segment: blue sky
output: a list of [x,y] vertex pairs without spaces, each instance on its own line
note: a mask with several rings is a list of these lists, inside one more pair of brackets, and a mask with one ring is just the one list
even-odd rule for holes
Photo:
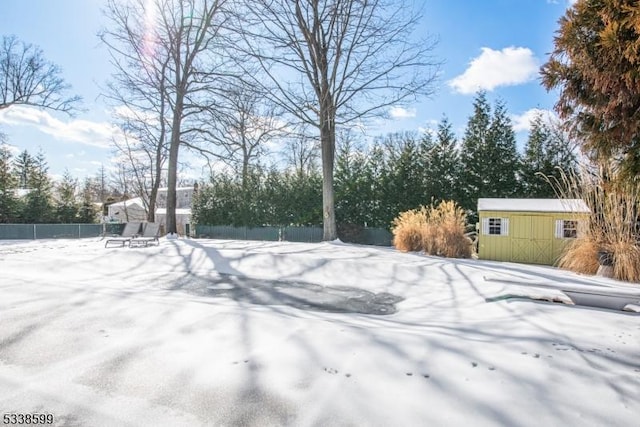
[[[491,103],[499,99],[505,102],[517,131],[520,146],[526,140],[528,120],[536,109],[551,110],[558,94],[547,92],[541,87],[538,72],[553,47],[553,39],[558,20],[574,0],[424,0],[425,14],[421,30],[438,36],[439,41],[434,54],[444,62],[434,96],[407,107],[390,109],[389,119],[369,125],[369,137],[390,131],[426,129],[432,127],[446,114],[460,139],[472,110],[472,103],[477,89],[485,89]],[[9,144],[16,153],[25,149],[34,154],[41,146],[49,162],[50,172],[55,176],[60,176],[66,167],[77,178],[94,175],[103,163],[108,169],[113,167],[113,154],[110,144],[113,127],[110,123],[109,108],[100,94],[111,72],[106,50],[95,35],[106,22],[100,11],[102,0],[1,0],[0,5],[0,26],[2,35],[15,35],[23,41],[37,45],[43,49],[46,58],[60,66],[64,77],[73,87],[73,92],[83,97],[82,110],[73,117],[24,107],[11,107],[0,112],[0,131],[7,134]],[[194,162],[194,168],[186,174],[193,177],[202,177],[202,170]]]

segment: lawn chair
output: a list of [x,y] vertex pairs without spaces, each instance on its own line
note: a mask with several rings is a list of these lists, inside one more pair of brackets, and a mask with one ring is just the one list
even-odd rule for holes
[[117,243],[123,247],[128,243],[130,244],[131,240],[138,235],[141,226],[141,222],[128,222],[125,226],[123,231],[120,236],[108,238],[105,243],[105,248],[111,243]]
[[133,238],[129,243],[129,247],[138,246],[142,246],[146,247],[152,243],[159,244],[160,224],[156,223],[150,223],[148,222],[143,224],[143,230],[141,235]]

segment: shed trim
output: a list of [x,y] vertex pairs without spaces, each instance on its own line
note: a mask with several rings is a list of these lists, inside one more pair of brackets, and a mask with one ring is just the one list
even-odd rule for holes
[[542,212],[575,213],[589,213],[590,209],[583,200],[579,199],[525,199],[491,198],[480,198],[478,201],[478,211],[499,211],[522,212]]

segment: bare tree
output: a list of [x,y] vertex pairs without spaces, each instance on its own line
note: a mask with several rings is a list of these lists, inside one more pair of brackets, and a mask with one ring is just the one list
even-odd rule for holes
[[409,1],[395,0],[251,0],[246,3],[245,51],[257,60],[268,77],[272,98],[283,108],[301,121],[314,127],[319,131],[322,151],[324,240],[331,240],[337,237],[335,220],[333,178],[336,127],[362,120],[413,100],[419,95],[431,95],[438,65],[431,56],[435,41],[431,39],[416,40],[412,33],[420,21],[421,14],[413,10]]
[[224,98],[219,109],[213,112],[214,116],[211,122],[212,126],[207,132],[207,138],[221,148],[220,159],[233,168],[240,171],[243,188],[246,188],[249,170],[252,163],[269,152],[268,144],[288,134],[288,124],[282,120],[282,112],[272,104],[260,87],[251,86],[239,80],[234,84],[228,86],[223,93]]
[[121,197],[121,201],[125,202],[123,205],[123,210],[125,221],[129,223],[129,213],[127,201],[131,198],[130,190],[136,180],[130,170],[124,163],[118,163],[111,174],[110,181],[113,193],[120,193]]
[[158,191],[161,181],[162,167],[166,159],[165,151],[166,147],[163,145],[154,145],[125,133],[121,139],[114,139],[114,145],[116,149],[116,154],[121,161],[120,167],[124,169],[130,177],[130,187],[132,192],[137,196],[141,198],[147,213],[147,219],[150,223],[155,221],[155,210],[157,199]]
[[287,140],[286,149],[284,152],[287,164],[293,167],[298,176],[307,175],[316,170],[318,159],[319,161],[320,146],[317,138],[309,136],[304,129]]
[[[149,98],[142,105],[154,105],[151,110],[158,119],[158,128],[144,130],[147,136],[154,135],[154,139],[144,138],[145,142],[156,148],[155,155],[167,155],[168,180],[166,229],[168,233],[176,233],[176,192],[179,150],[181,145],[194,149],[199,149],[198,140],[202,137],[203,113],[215,108],[216,90],[222,86],[226,61],[223,51],[225,28],[228,15],[224,9],[230,0],[132,0],[128,5],[116,0],[109,0],[105,14],[111,19],[112,27],[103,31],[101,37],[111,49],[113,61],[129,75],[139,72],[143,80],[124,78],[125,86],[142,96],[142,92],[148,91]],[[157,168],[161,161],[156,161]]]
[[60,75],[61,71],[58,66],[46,60],[41,49],[33,45],[19,41],[15,36],[3,36],[0,48],[0,111],[13,105],[23,105],[32,106],[70,113],[81,98],[77,96],[68,97],[64,95],[70,87]]

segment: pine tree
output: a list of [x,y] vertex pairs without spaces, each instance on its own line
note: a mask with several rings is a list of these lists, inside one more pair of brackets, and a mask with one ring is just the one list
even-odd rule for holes
[[489,137],[491,122],[491,108],[486,98],[485,92],[479,92],[474,101],[474,114],[469,118],[463,139],[460,159],[461,163],[461,205],[465,210],[476,211],[478,197],[489,197],[489,183],[487,179],[489,172],[492,152],[490,145]]
[[43,153],[41,150],[34,159],[33,168],[27,180],[27,186],[30,190],[26,197],[22,215],[22,220],[27,223],[48,223],[53,221],[54,217],[54,212],[51,195],[52,185],[51,181],[48,175],[48,167]]
[[76,198],[77,182],[70,174],[68,170],[65,169],[62,180],[56,187],[57,192],[57,196],[55,204],[55,212],[56,220],[61,223],[76,223],[78,220],[80,208],[79,204]]
[[90,178],[86,178],[82,187],[82,200],[81,204],[79,208],[78,217],[78,222],[83,223],[92,223],[96,222],[96,216],[99,209],[97,209],[93,201],[92,186],[92,182]]
[[[461,188],[463,192],[461,199],[461,205],[466,209],[473,212],[477,209],[477,199],[491,197],[498,198],[511,197],[520,194],[520,185],[518,179],[519,164],[520,160],[516,147],[515,136],[505,105],[501,102],[497,102],[492,113],[484,92],[479,92],[474,102],[474,113],[469,119],[463,140],[461,156],[461,165],[463,169]],[[476,217],[472,215],[469,219],[473,222]]]
[[433,188],[435,189],[433,197],[435,202],[446,200],[454,200],[459,201],[460,195],[459,187],[460,163],[460,154],[457,145],[456,137],[453,132],[451,124],[446,117],[441,120],[438,126],[435,144],[431,152],[431,164],[429,170]]
[[289,198],[292,204],[290,212],[291,224],[301,226],[318,226],[322,224],[322,176],[317,172],[312,172],[308,174],[292,174],[289,181],[291,186],[288,194],[294,196]]
[[550,171],[547,175],[559,178],[562,172],[570,175],[577,170],[578,166],[577,149],[577,145],[570,137],[569,133],[564,130],[565,126],[557,121],[555,121],[548,125],[550,130],[550,137],[546,149],[547,155],[550,165]]
[[364,225],[367,221],[369,200],[371,199],[371,186],[366,180],[366,173],[367,161],[366,156],[362,149],[354,146],[354,142],[349,138],[345,138],[341,143],[338,149],[335,166],[335,179],[336,219],[339,224],[351,224]]
[[370,149],[367,154],[363,180],[363,186],[369,196],[365,203],[366,209],[365,224],[370,227],[376,227],[389,228],[394,215],[389,211],[388,196],[388,173],[384,150],[381,145],[376,143]]
[[416,187],[419,192],[421,199],[418,205],[424,205],[429,203],[438,194],[439,190],[437,180],[433,171],[433,156],[436,145],[430,132],[424,132],[418,143],[418,160],[416,164],[418,168],[416,172],[419,180]]
[[0,145],[0,223],[7,223],[14,222],[17,216],[19,203],[17,198],[15,196],[14,192],[17,187],[17,181],[12,171],[12,156],[9,148],[5,145]]
[[23,150],[14,160],[14,168],[17,179],[17,184],[20,189],[29,189],[29,180],[33,172],[35,165],[35,159],[29,154],[27,150]]
[[580,0],[568,9],[560,21],[554,42],[555,48],[541,71],[543,84],[548,90],[559,89],[559,96],[556,109],[560,115],[578,135],[584,151],[597,161],[611,164],[622,172],[622,178],[636,183],[640,174],[640,101],[639,69],[640,65],[640,7],[637,0]]
[[537,115],[532,122],[522,161],[522,180],[524,192],[528,197],[547,198],[552,198],[556,196],[554,189],[550,182],[560,179],[562,172],[570,174],[575,170],[577,161],[567,136],[557,124],[551,125],[544,122],[541,115]]
[[401,212],[416,208],[429,202],[428,197],[425,193],[423,185],[424,181],[416,135],[408,133],[387,135],[384,146],[387,152],[388,185],[387,190],[388,191],[386,200],[391,210],[392,217],[388,218],[389,222]]
[[490,136],[488,140],[489,150],[490,154],[493,150],[493,155],[489,157],[487,162],[491,167],[487,170],[489,186],[486,190],[490,193],[486,196],[481,197],[497,197],[501,198],[512,197],[520,194],[520,184],[518,178],[518,172],[520,168],[520,158],[516,146],[515,132],[505,106],[503,102],[498,102],[495,106],[490,128]]

